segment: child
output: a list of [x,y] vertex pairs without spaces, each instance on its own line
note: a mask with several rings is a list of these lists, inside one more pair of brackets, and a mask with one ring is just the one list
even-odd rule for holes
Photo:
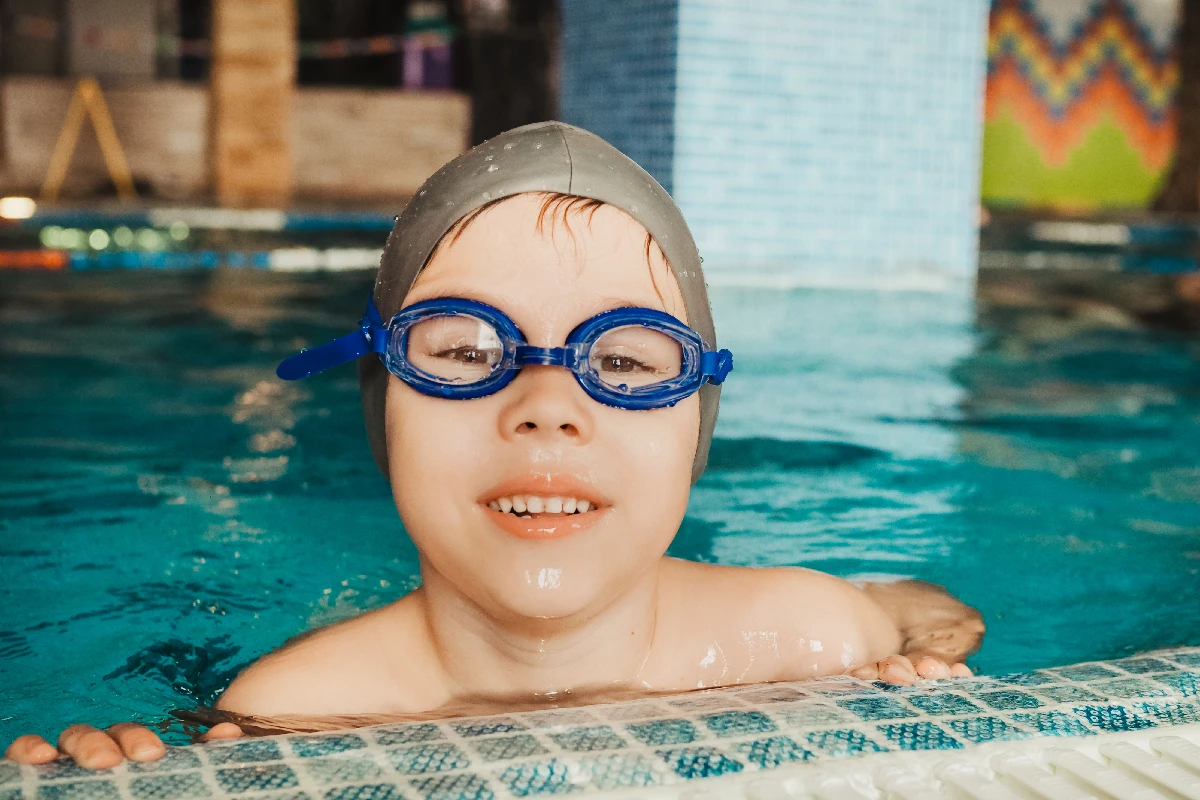
[[[976,647],[983,629],[977,613],[935,588],[911,582],[863,587],[809,570],[732,568],[680,561],[663,556],[685,513],[691,484],[702,474],[715,422],[719,385],[733,365],[730,353],[717,349],[699,258],[683,217],[664,190],[630,160],[593,135],[557,122],[512,130],[454,160],[430,179],[395,223],[361,330],[283,362],[279,375],[295,379],[358,357],[368,432],[374,456],[389,479],[400,516],[419,553],[422,587],[388,606],[309,634],[245,669],[219,699],[218,710],[256,717],[409,714],[443,708],[467,698],[552,699],[590,692],[661,692],[846,673],[901,683],[970,673],[959,661]],[[124,724],[106,732],[75,725],[60,738],[61,750],[92,768],[160,757],[163,744],[146,728]],[[14,741],[8,757],[31,764],[51,760],[59,751],[37,736]],[[214,726],[210,738],[242,735],[236,724]],[[915,665],[897,653],[928,656]]]

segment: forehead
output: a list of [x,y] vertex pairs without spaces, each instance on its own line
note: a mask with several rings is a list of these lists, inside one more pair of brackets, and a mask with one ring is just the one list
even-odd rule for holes
[[456,236],[447,236],[418,277],[405,301],[405,305],[440,296],[458,296],[481,300],[505,310],[523,329],[533,319],[548,329],[568,322],[568,329],[589,316],[614,307],[632,305],[663,310],[686,322],[682,297],[677,282],[656,245],[647,249],[647,232],[642,225],[620,209],[607,205],[591,210],[563,212],[552,207],[540,227],[538,221],[545,202],[544,195],[522,194],[505,200],[480,214]]

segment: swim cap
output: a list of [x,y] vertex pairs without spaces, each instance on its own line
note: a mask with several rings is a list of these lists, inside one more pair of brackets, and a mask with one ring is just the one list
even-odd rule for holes
[[[479,145],[443,166],[423,184],[397,220],[386,244],[374,287],[374,303],[385,321],[400,311],[406,296],[442,237],[466,214],[492,201],[527,192],[561,193],[597,200],[621,209],[642,224],[661,249],[681,289],[690,327],[699,333],[710,349],[718,348],[697,247],[678,207],[657,181],[623,153],[594,134],[560,122],[542,122],[513,129]],[[388,473],[385,427],[385,399],[389,373],[377,357],[358,359],[363,409],[372,455],[385,477]],[[720,387],[707,382],[700,390],[700,432],[691,478],[694,483],[704,471],[717,415]]]

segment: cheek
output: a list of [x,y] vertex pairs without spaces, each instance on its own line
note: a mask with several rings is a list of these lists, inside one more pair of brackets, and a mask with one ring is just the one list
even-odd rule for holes
[[608,421],[621,439],[623,454],[621,472],[626,508],[629,512],[657,525],[667,524],[677,516],[681,521],[689,495],[691,470],[697,446],[699,426],[699,401],[694,395],[673,408],[644,412],[617,410]]

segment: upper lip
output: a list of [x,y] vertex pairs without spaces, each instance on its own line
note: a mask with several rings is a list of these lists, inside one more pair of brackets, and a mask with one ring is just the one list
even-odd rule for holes
[[608,500],[597,491],[595,487],[580,478],[563,474],[522,475],[502,482],[484,492],[480,497],[479,502],[484,505],[499,498],[517,495],[525,495],[571,497],[587,501],[595,508],[609,505]]

